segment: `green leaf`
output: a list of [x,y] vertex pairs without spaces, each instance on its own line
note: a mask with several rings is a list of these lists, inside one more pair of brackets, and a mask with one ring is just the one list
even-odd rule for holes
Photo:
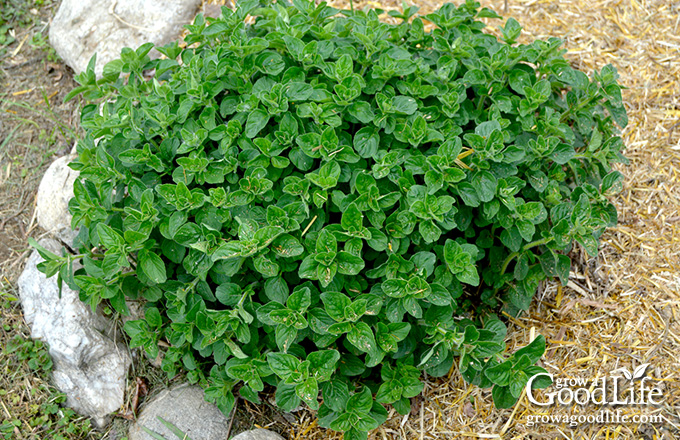
[[529,366],[524,371],[527,377],[530,378],[536,375],[541,374],[541,375],[532,381],[532,389],[542,389],[546,388],[552,384],[552,381],[549,377],[546,370],[544,368],[536,366]]
[[401,398],[403,387],[398,380],[385,381],[380,387],[376,395],[376,401],[380,403],[391,403],[395,402]]
[[244,250],[242,244],[237,241],[232,241],[221,244],[215,251],[212,256],[213,261],[216,261],[224,259],[230,259],[240,257],[242,256]]
[[263,253],[254,258],[253,259],[253,265],[256,271],[260,273],[263,277],[267,278],[274,277],[278,275],[280,270],[280,266],[274,261],[270,258],[269,254]]
[[352,425],[353,427],[353,421],[355,421],[359,418],[357,416],[348,412],[346,412],[341,414],[330,424],[330,428],[334,430],[341,431],[345,431],[345,436],[348,431],[353,430]]
[[284,411],[289,412],[295,409],[300,405],[301,401],[296,392],[296,387],[293,385],[289,385],[279,382],[276,389],[275,398],[277,406]]
[[348,401],[346,406],[348,410],[356,414],[361,415],[367,415],[371,410],[374,402],[373,399],[372,394],[369,388],[363,387],[361,391],[352,395]]
[[265,73],[272,75],[278,75],[285,67],[285,63],[282,58],[278,53],[272,52],[264,52],[258,55],[255,62],[259,69]]
[[161,258],[156,254],[146,250],[141,250],[138,254],[138,267],[144,274],[147,277],[153,282],[157,284],[163,283],[167,280],[165,264]]
[[252,138],[256,136],[267,124],[269,120],[269,116],[265,110],[259,109],[254,109],[248,116],[245,129],[245,134],[248,138]]
[[313,183],[318,186],[325,190],[329,189],[337,185],[338,179],[340,175],[341,170],[339,164],[335,161],[331,161],[324,164],[319,170],[319,174],[308,174],[307,177]]
[[363,227],[363,216],[361,212],[355,203],[351,203],[345,210],[342,215],[341,220],[341,226],[347,231],[351,233],[355,233],[360,231]]
[[357,421],[358,428],[351,428],[347,430],[344,434],[343,439],[346,440],[367,440],[368,436],[367,430],[368,431],[372,429],[368,429],[364,430],[364,426],[361,426],[362,420]]
[[59,260],[62,258],[57,255],[49,251],[42,246],[33,238],[29,236],[28,241],[29,245],[30,245],[37,250],[40,256],[44,259],[48,261],[53,260]]
[[483,202],[489,202],[494,198],[497,186],[497,180],[489,171],[481,171],[474,174],[472,178],[471,183],[478,195],[479,200]]
[[577,202],[574,207],[571,217],[571,222],[574,224],[581,224],[587,221],[591,214],[591,206],[589,198],[586,194],[581,194]]
[[286,96],[289,100],[294,101],[304,101],[310,98],[313,93],[313,86],[309,84],[302,82],[292,82],[287,84],[284,88],[286,92]]
[[509,387],[510,394],[514,397],[518,399],[520,397],[522,390],[527,384],[528,378],[524,371],[516,371],[511,377]]
[[504,386],[494,385],[492,391],[492,396],[494,404],[498,409],[504,409],[511,408],[517,402],[517,398],[513,396],[510,390],[509,386]]
[[373,157],[377,154],[380,140],[378,132],[369,127],[364,127],[357,131],[354,137],[353,143],[355,151],[363,158],[369,158]]
[[300,242],[294,237],[288,234],[283,234],[275,239],[271,244],[271,249],[275,252],[277,256],[282,257],[295,257],[300,255],[304,252],[304,248]]
[[[370,104],[364,101],[354,101],[348,108],[349,114],[364,124],[368,124],[372,122],[375,116]],[[355,150],[356,148],[356,134],[355,136]],[[357,149],[357,151],[361,156],[361,154]],[[364,129],[358,130],[360,131]]]
[[405,96],[395,96],[392,100],[392,104],[395,112],[406,115],[410,115],[414,113],[418,109],[418,105],[415,99],[411,97]]
[[317,279],[317,271],[320,264],[314,259],[314,255],[309,255],[304,259],[300,265],[298,272],[298,276],[301,278],[313,279]]
[[464,76],[463,79],[466,84],[473,85],[485,84],[487,82],[487,78],[485,74],[482,70],[478,69],[473,69],[467,71]]
[[600,190],[602,194],[607,194],[611,195],[616,194],[622,191],[623,187],[624,177],[619,171],[612,171],[605,176],[602,180],[601,186]]
[[336,321],[341,322],[345,320],[345,310],[351,303],[350,298],[340,292],[334,292],[331,291],[327,292],[323,292],[320,297],[325,307],[325,309],[329,316]]
[[318,394],[319,390],[317,381],[315,377],[310,377],[302,383],[297,385],[295,389],[297,395],[313,410],[317,410],[319,406],[318,399]]
[[338,273],[345,275],[358,275],[365,266],[364,261],[359,257],[351,254],[348,252],[342,251],[337,254],[336,260],[338,263]]
[[223,304],[229,306],[235,306],[240,299],[242,294],[241,289],[239,285],[234,283],[223,283],[216,288],[215,295],[218,301]]
[[299,367],[301,361],[293,355],[277,352],[267,353],[267,362],[272,371],[281,379],[285,380],[295,373]]
[[286,353],[297,337],[298,331],[294,326],[290,326],[282,324],[276,326],[275,335],[276,343],[279,349],[285,353]]
[[[289,289],[288,285],[282,277],[278,276],[267,279],[264,286],[265,294],[271,301],[275,301],[281,304],[285,304],[288,298],[289,294]],[[217,288],[219,292],[219,290],[222,285]],[[218,298],[223,304],[223,301]],[[240,293],[240,287],[239,290]]]
[[320,383],[330,380],[332,375],[336,368],[336,364],[340,359],[340,353],[336,350],[323,350],[311,352],[306,359],[310,362],[310,371]]
[[432,220],[425,220],[420,223],[419,227],[419,231],[426,243],[431,243],[437,241],[441,235],[442,231]]
[[[508,78],[509,78],[509,84],[513,91],[521,95],[525,95],[524,91],[525,87],[531,88],[533,84],[531,75],[525,70],[521,69],[514,69],[510,71]],[[535,82],[535,73],[533,79]]]
[[472,207],[477,207],[480,203],[479,195],[477,191],[474,186],[467,182],[460,182],[457,187],[459,194],[465,205]]
[[101,245],[108,249],[118,248],[119,247],[124,246],[125,242],[122,236],[117,232],[107,225],[100,223],[97,226],[97,232]]
[[567,163],[573,159],[576,153],[575,152],[574,147],[568,144],[560,143],[553,152],[552,156],[551,156],[554,161],[559,165],[563,165]]
[[381,284],[382,289],[386,295],[395,298],[400,298],[404,297],[407,293],[407,289],[408,281],[401,279],[388,279]]
[[518,22],[514,18],[510,17],[507,21],[505,27],[500,27],[504,40],[509,44],[514,44],[517,39],[520,35],[522,29]]
[[524,355],[528,356],[530,363],[533,364],[537,362],[541,357],[545,351],[546,345],[545,337],[542,335],[538,335],[530,344],[516,351],[512,356],[517,359]]
[[556,271],[559,278],[563,286],[567,285],[569,278],[569,274],[571,266],[571,261],[569,257],[565,255],[557,255]]
[[151,307],[145,311],[145,318],[147,323],[152,327],[156,328],[160,328],[162,324],[162,318],[159,311],[157,307]]
[[347,336],[348,341],[355,347],[361,351],[366,352],[371,352],[377,348],[373,332],[367,323],[361,322],[357,322],[351,329]]
[[176,436],[179,438],[177,439],[186,440],[191,440],[187,433],[186,433],[181,430],[176,426],[170,422],[165,420],[161,417],[157,416],[158,420]]
[[328,252],[333,252],[333,253],[337,251],[337,240],[332,232],[327,229],[323,229],[319,234],[316,241],[316,249],[317,253]]
[[403,397],[408,398],[412,398],[418,395],[422,392],[424,388],[424,384],[419,380],[420,373],[416,370],[416,376],[409,376],[401,378],[400,381],[403,386]]
[[286,304],[288,308],[297,312],[304,313],[308,309],[311,304],[311,293],[309,287],[302,287],[294,290],[292,294],[288,298]]
[[476,266],[467,266],[464,271],[456,275],[459,281],[469,284],[473,286],[478,286],[480,283],[480,278]]

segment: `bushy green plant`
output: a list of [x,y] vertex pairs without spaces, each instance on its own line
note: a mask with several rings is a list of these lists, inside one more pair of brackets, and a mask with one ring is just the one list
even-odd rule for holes
[[[230,412],[235,390],[254,403],[267,383],[275,387],[278,406],[287,411],[303,402],[319,412],[319,425],[346,432],[347,439],[362,438],[386,419],[385,403],[404,414],[422,389],[421,370],[442,377],[455,363],[467,381],[491,390],[497,407],[513,406],[544,351],[543,336],[515,353],[505,353],[506,326],[493,313],[501,307],[513,314],[527,309],[540,282],[555,276],[566,284],[570,266],[569,252],[574,240],[595,256],[600,234],[618,218],[606,195],[620,187],[623,175],[610,169],[610,163],[624,160],[616,127],[627,123],[615,69],[609,65],[591,79],[565,62],[558,38],[516,45],[522,27],[512,18],[501,28],[502,40],[486,33],[480,17],[499,18],[471,0],[458,7],[448,4],[423,18],[435,25],[429,32],[413,6],[391,16],[402,20],[397,26],[379,21],[381,11],[349,12],[300,0],[263,5],[254,0],[243,0],[235,11],[225,8],[220,19],[197,18],[186,37],[187,49],[174,44],[159,48],[165,59],[149,60],[150,44],[122,51],[121,59],[105,65],[103,79],[96,80],[92,61],[73,92],[104,103],[83,108],[84,137],[78,144],[78,159],[71,166],[80,172],[70,206],[81,255],[48,256],[47,271],[68,281],[93,308],[104,299],[126,314],[126,298],[145,302],[145,317],[125,324],[133,346],[140,346],[155,358],[160,340],[168,341],[162,368],[171,376],[183,367],[223,411]],[[74,258],[84,266],[73,274],[66,268]]]

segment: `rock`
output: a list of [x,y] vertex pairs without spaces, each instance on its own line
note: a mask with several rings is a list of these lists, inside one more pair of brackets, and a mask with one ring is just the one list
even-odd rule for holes
[[49,42],[58,53],[77,74],[85,70],[91,57],[97,52],[97,63],[95,71],[97,76],[101,76],[105,64],[120,57],[121,48],[128,47],[135,49],[148,41],[160,46],[179,38],[183,25],[192,21],[202,1],[200,0],[63,0],[52,22],[49,33]]
[[64,156],[54,161],[47,170],[39,186],[36,198],[36,215],[38,224],[53,236],[62,240],[66,243],[71,244],[77,233],[71,229],[71,216],[68,210],[68,202],[73,196],[73,189],[74,183],[79,174],[67,166],[74,156]]
[[[28,260],[25,268],[18,281],[19,293],[26,321],[31,329],[31,337],[47,342],[54,364],[53,377],[54,385],[68,396],[65,404],[81,414],[91,417],[95,426],[102,427],[108,422],[109,414],[116,411],[123,405],[127,372],[131,362],[125,346],[114,341],[116,329],[114,325],[101,314],[93,313],[90,307],[80,301],[78,293],[63,285],[60,298],[56,276],[48,279],[35,267],[43,260],[35,250]],[[40,244],[56,254],[62,246],[54,240],[43,239]]]
[[264,429],[256,429],[254,430],[246,431],[239,434],[235,436],[232,440],[285,440],[280,435],[271,431]]
[[158,420],[158,416],[171,423],[193,440],[226,440],[228,431],[228,418],[214,405],[204,400],[204,392],[200,387],[184,384],[169,390],[165,390],[144,406],[135,424],[130,427],[128,435],[129,440],[155,440],[149,434],[142,430],[143,426],[171,440],[175,440],[178,438]]
[[217,18],[221,16],[221,11],[222,5],[220,5],[211,3],[209,4],[205,4],[203,7],[203,15],[206,17],[210,17]]

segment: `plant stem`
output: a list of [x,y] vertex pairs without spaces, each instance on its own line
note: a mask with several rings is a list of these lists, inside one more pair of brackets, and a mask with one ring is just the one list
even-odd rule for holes
[[110,280],[105,284],[110,285],[112,285],[116,283],[122,279],[129,276],[135,275],[137,273],[134,271],[129,271],[131,272],[126,272],[119,275]]
[[481,111],[483,110],[483,106],[486,99],[486,98],[490,95],[486,94],[482,96],[477,106],[477,111]]
[[[549,237],[541,239],[528,243],[522,248],[522,252],[537,246],[543,245],[548,243],[553,240],[553,237]],[[518,256],[520,252],[513,252],[507,257],[502,266],[500,274],[503,275],[505,272],[508,266],[513,259]]]
[[508,266],[513,259],[519,255],[519,252],[513,252],[507,257],[502,266],[500,274],[503,275],[505,272]]
[[572,114],[577,112],[583,109],[587,106],[601,98],[599,94],[597,96],[589,98],[589,99],[580,103],[575,107],[568,108],[566,112],[561,116],[560,121],[563,124]]

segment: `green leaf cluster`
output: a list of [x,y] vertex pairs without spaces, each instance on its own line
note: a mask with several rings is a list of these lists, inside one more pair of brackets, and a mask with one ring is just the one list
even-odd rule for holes
[[[617,222],[616,210],[606,197],[621,187],[622,175],[610,166],[624,160],[618,129],[627,123],[615,69],[609,65],[589,77],[568,65],[559,39],[515,44],[522,27],[512,18],[501,28],[502,40],[486,32],[480,18],[500,18],[471,0],[457,7],[449,3],[421,19],[413,6],[397,16],[401,24],[382,23],[379,10],[343,11],[301,0],[271,4],[242,0],[236,10],[223,8],[221,18],[196,17],[182,49],[176,43],[157,48],[165,57],[151,61],[149,45],[123,51],[120,59],[108,63],[100,80],[91,67],[77,78],[81,85],[71,93],[102,101],[82,108],[84,136],[77,145],[78,159],[71,166],[80,172],[70,206],[81,255],[47,259],[51,273],[72,284],[93,308],[104,299],[126,315],[126,299],[144,303],[145,317],[124,325],[132,343],[156,357],[161,340],[167,345],[162,368],[171,376],[183,368],[224,412],[230,411],[235,392],[256,403],[266,383],[276,387],[276,401],[285,410],[303,403],[319,411],[320,425],[346,432],[346,439],[360,439],[386,419],[383,403],[407,414],[411,399],[421,391],[420,372],[442,377],[455,365],[469,382],[492,389],[499,407],[512,406],[529,377],[542,369],[534,365],[546,347],[542,336],[514,354],[505,353],[506,326],[493,314],[500,308],[512,315],[527,309],[540,283],[551,276],[567,282],[570,266],[569,252],[576,241],[594,256],[603,230]],[[62,267],[76,258],[83,264],[73,275]],[[426,32],[424,19],[435,25]]]

